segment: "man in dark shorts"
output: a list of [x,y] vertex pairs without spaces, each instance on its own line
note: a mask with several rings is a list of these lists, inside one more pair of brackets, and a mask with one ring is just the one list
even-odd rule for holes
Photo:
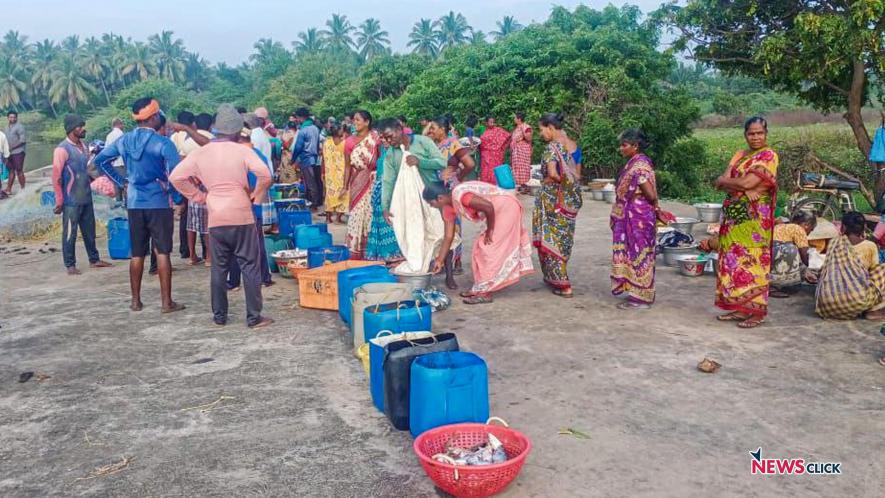
[[23,190],[26,184],[24,172],[24,167],[27,137],[24,127],[18,121],[18,113],[15,111],[10,111],[7,116],[8,124],[5,133],[10,151],[10,155],[6,162],[9,172],[9,176],[5,193],[11,194],[15,179],[18,177],[20,189]]
[[[145,258],[151,250],[152,240],[157,256],[163,314],[183,310],[184,306],[173,301],[171,295],[171,265],[170,256],[173,246],[174,219],[173,210],[173,194],[177,195],[168,180],[168,175],[180,160],[177,150],[171,141],[157,132],[162,126],[160,105],[155,99],[141,98],[133,104],[132,111],[137,127],[104,149],[95,159],[96,166],[117,184],[127,189],[127,201],[132,257],[130,264],[131,310],[140,311],[143,307],[140,294]],[[121,156],[127,167],[127,177],[121,177],[113,167],[113,161]]]

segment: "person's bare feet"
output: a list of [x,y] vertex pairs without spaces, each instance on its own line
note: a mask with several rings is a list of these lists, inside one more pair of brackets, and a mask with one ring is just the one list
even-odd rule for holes
[[98,261],[90,264],[91,269],[92,268],[103,268],[110,267],[114,266],[111,263],[101,260]]
[[173,301],[167,306],[161,307],[161,313],[167,314],[172,313],[186,309],[185,305],[177,303]]
[[67,273],[70,277],[71,276],[81,275],[82,273],[80,270],[73,266],[67,268]]
[[274,320],[268,317],[262,317],[260,321],[252,325],[248,325],[250,329],[254,329],[263,328],[268,326],[274,323]]
[[446,279],[446,285],[448,289],[452,290],[456,290],[459,288],[457,283],[453,278],[449,279]]
[[143,303],[138,300],[133,300],[130,305],[130,309],[137,312],[142,310],[143,308]]

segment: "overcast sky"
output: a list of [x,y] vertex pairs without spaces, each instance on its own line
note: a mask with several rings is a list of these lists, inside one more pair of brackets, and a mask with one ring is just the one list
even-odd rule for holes
[[245,60],[251,52],[253,43],[261,37],[282,41],[288,49],[299,32],[311,27],[322,27],[332,13],[345,14],[355,26],[370,17],[377,18],[388,32],[394,51],[405,51],[412,25],[421,17],[435,19],[453,10],[464,14],[471,26],[487,33],[496,29],[495,22],[506,15],[512,15],[522,24],[546,20],[553,4],[571,8],[583,3],[599,9],[608,4],[621,5],[628,3],[640,6],[644,12],[657,8],[664,0],[636,0],[629,2],[562,0],[553,1],[537,0],[361,0],[88,0],[77,2],[66,0],[0,0],[0,33],[13,28],[28,36],[31,42],[47,38],[59,40],[70,34],[78,34],[82,38],[111,31],[140,41],[162,30],[173,30],[177,36],[183,39],[188,49],[197,52],[210,61],[236,64]]

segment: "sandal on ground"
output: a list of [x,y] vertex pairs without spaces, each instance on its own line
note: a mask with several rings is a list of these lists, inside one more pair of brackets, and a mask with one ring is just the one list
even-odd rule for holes
[[186,309],[185,305],[173,302],[169,307],[167,307],[161,308],[161,313],[165,314],[177,312]]
[[203,262],[203,259],[199,258],[195,259],[191,259],[186,262],[187,265],[190,266],[195,266]]
[[881,321],[885,320],[885,310],[877,310],[868,312],[864,315],[865,319],[872,321]]
[[749,317],[740,313],[736,311],[726,314],[717,316],[717,320],[722,322],[737,321],[741,322],[747,320]]
[[489,295],[476,294],[470,297],[463,299],[463,303],[470,305],[492,303],[494,299]]
[[740,328],[745,329],[750,329],[755,328],[764,323],[764,318],[750,317],[740,322],[736,325]]
[[446,282],[446,287],[450,290],[457,290],[459,287],[457,283],[458,282]]
[[469,298],[475,296],[476,294],[470,291],[464,291],[459,293],[459,296],[463,298]]
[[554,289],[552,292],[554,295],[565,298],[573,298],[574,296],[573,291],[569,290],[565,291],[561,289]]
[[885,356],[879,358],[878,362],[881,366],[885,366]]
[[620,310],[645,310],[650,309],[650,305],[646,304],[636,303],[631,302],[622,302],[615,307]]
[[771,290],[769,294],[771,298],[787,298],[791,297],[791,294],[783,291],[777,290]]

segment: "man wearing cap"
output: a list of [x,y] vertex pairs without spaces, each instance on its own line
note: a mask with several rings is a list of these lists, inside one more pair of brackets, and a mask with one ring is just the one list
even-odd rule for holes
[[67,114],[64,119],[64,127],[67,137],[54,149],[52,167],[52,184],[55,192],[56,204],[54,210],[54,214],[62,214],[63,231],[62,240],[63,261],[69,275],[78,275],[82,273],[76,268],[75,245],[78,227],[82,235],[91,268],[99,268],[111,266],[111,264],[101,260],[95,243],[96,231],[92,192],[90,186],[92,179],[88,173],[89,152],[82,140],[86,135],[85,121],[78,114]]
[[307,197],[311,204],[311,210],[315,212],[323,202],[323,187],[320,177],[318,162],[320,131],[311,118],[311,112],[305,108],[300,108],[295,112],[296,120],[299,124],[299,130],[292,151],[292,163],[297,165],[301,172],[302,180],[305,186]]
[[[173,244],[174,219],[173,210],[173,196],[179,197],[168,181],[168,175],[181,159],[172,141],[157,132],[162,126],[162,112],[157,100],[143,97],[133,104],[132,111],[137,127],[104,149],[95,159],[95,165],[118,185],[127,189],[127,201],[132,257],[130,261],[130,283],[132,298],[130,308],[134,311],[142,311],[141,290],[145,256],[151,251],[150,242],[154,244],[156,251],[163,313],[170,313],[186,308],[172,300],[172,270],[170,256]],[[113,163],[119,157],[123,157],[127,170],[127,176],[123,177],[113,167]]]
[[[256,226],[252,206],[255,201],[264,197],[271,183],[271,176],[267,166],[253,150],[238,143],[244,120],[242,115],[231,104],[222,104],[217,111],[215,127],[217,138],[205,146],[191,152],[171,174],[170,179],[175,187],[192,202],[206,203],[209,214],[209,231],[212,242],[210,248],[213,262],[210,281],[213,321],[218,325],[226,325],[228,318],[227,274],[235,260],[242,270],[247,310],[247,325],[251,328],[263,327],[274,321],[261,315],[262,308],[260,247],[264,241]],[[248,173],[254,174],[257,180],[255,188],[249,189]]]

